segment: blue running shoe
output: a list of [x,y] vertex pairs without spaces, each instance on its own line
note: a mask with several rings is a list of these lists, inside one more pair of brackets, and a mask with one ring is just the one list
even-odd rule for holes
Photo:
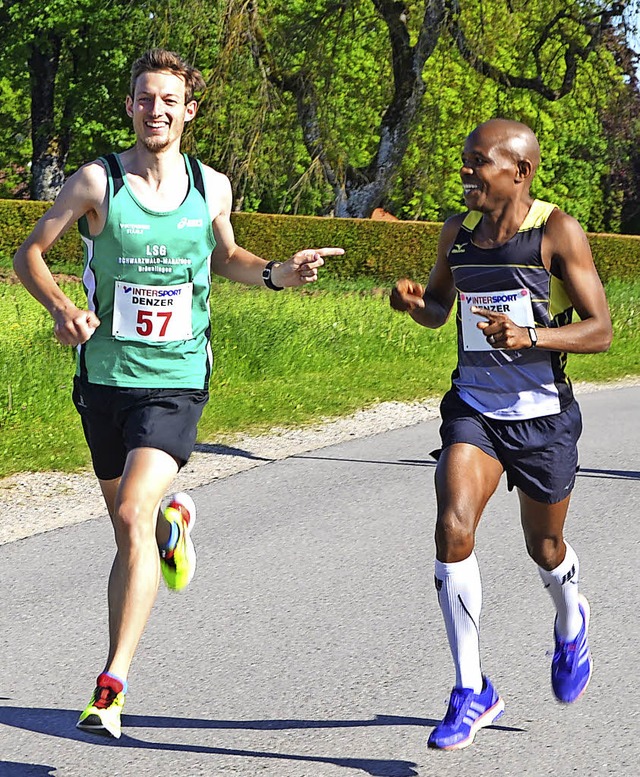
[[579,608],[583,618],[583,625],[576,638],[571,641],[562,641],[558,637],[554,626],[555,648],[551,670],[552,687],[557,700],[564,703],[572,703],[579,699],[585,691],[588,685],[592,674],[593,664],[588,643],[587,635],[590,616],[590,609],[588,601],[584,596],[579,595]]
[[432,732],[428,741],[428,747],[446,750],[462,749],[472,744],[477,731],[481,728],[489,725],[502,716],[504,709],[504,701],[498,694],[488,678],[484,677],[482,690],[479,694],[475,694],[472,689],[462,688],[453,688],[448,708],[444,719]]

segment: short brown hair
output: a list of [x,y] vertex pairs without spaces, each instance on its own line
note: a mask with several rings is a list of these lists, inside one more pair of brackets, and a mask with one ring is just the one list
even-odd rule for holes
[[134,62],[131,69],[130,96],[134,96],[136,82],[138,77],[146,72],[168,71],[181,78],[185,83],[185,98],[187,103],[193,99],[195,93],[205,89],[206,84],[200,72],[189,64],[181,57],[177,53],[159,48],[149,50]]

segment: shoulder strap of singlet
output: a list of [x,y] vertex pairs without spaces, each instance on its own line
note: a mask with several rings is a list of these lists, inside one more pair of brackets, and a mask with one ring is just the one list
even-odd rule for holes
[[[535,199],[528,213],[518,231],[522,232],[527,230],[544,226],[550,215],[557,207],[555,204]],[[472,232],[482,218],[482,213],[478,211],[469,211],[466,215],[462,223],[462,228]]]
[[206,194],[202,169],[198,160],[188,155],[186,158],[191,170],[194,186],[206,202]]
[[123,174],[120,166],[117,160],[115,153],[111,153],[100,158],[102,159],[107,167],[108,171],[113,182],[113,195],[115,196],[124,185]]
[[472,232],[480,221],[482,217],[482,213],[478,211],[469,211],[464,218],[462,223],[461,228],[467,231]]
[[555,204],[536,199],[533,203],[527,215],[519,230],[521,232],[533,229],[544,227],[550,215],[557,207]]

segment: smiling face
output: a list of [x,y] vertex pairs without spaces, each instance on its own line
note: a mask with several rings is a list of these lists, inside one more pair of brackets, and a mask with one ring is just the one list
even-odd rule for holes
[[196,115],[197,105],[195,99],[185,104],[185,83],[182,78],[166,71],[144,72],[137,78],[133,97],[127,96],[126,107],[127,113],[133,120],[133,127],[139,143],[143,144],[147,150],[157,153],[165,150],[176,143],[179,145],[185,122],[190,121]]
[[461,176],[465,203],[469,209],[487,212],[500,208],[504,203],[514,200],[523,195],[528,196],[529,186],[539,160],[539,151],[535,137],[529,128],[519,123],[503,120],[492,120],[481,125],[469,135],[465,143],[462,158]]

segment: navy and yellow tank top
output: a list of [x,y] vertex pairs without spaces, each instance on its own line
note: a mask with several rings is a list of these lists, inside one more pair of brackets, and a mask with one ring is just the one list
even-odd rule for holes
[[473,243],[473,233],[483,215],[473,210],[466,215],[448,257],[457,293],[458,363],[452,377],[453,386],[465,402],[488,417],[505,420],[520,420],[558,414],[574,400],[571,384],[565,373],[566,354],[533,348],[516,351],[486,350],[469,350],[471,337],[467,337],[466,349],[463,337],[462,306],[469,295],[477,295],[478,306],[490,307],[482,301],[497,302],[495,309],[509,314],[509,300],[516,295],[529,296],[535,327],[557,327],[571,323],[573,309],[560,277],[553,266],[550,273],[544,266],[541,255],[542,236],[549,216],[556,206],[536,199],[517,233],[508,242],[493,248],[480,248]]
[[210,289],[210,256],[216,245],[206,200],[203,171],[199,161],[183,155],[189,182],[187,195],[178,208],[168,212],[155,212],[143,205],[131,190],[118,155],[112,154],[100,159],[106,170],[108,182],[108,212],[104,228],[98,236],[91,236],[85,216],[78,223],[84,246],[84,282],[89,306],[102,322],[88,342],[78,348],[77,373],[92,383],[124,387],[202,389],[207,387],[211,369],[209,297]]

